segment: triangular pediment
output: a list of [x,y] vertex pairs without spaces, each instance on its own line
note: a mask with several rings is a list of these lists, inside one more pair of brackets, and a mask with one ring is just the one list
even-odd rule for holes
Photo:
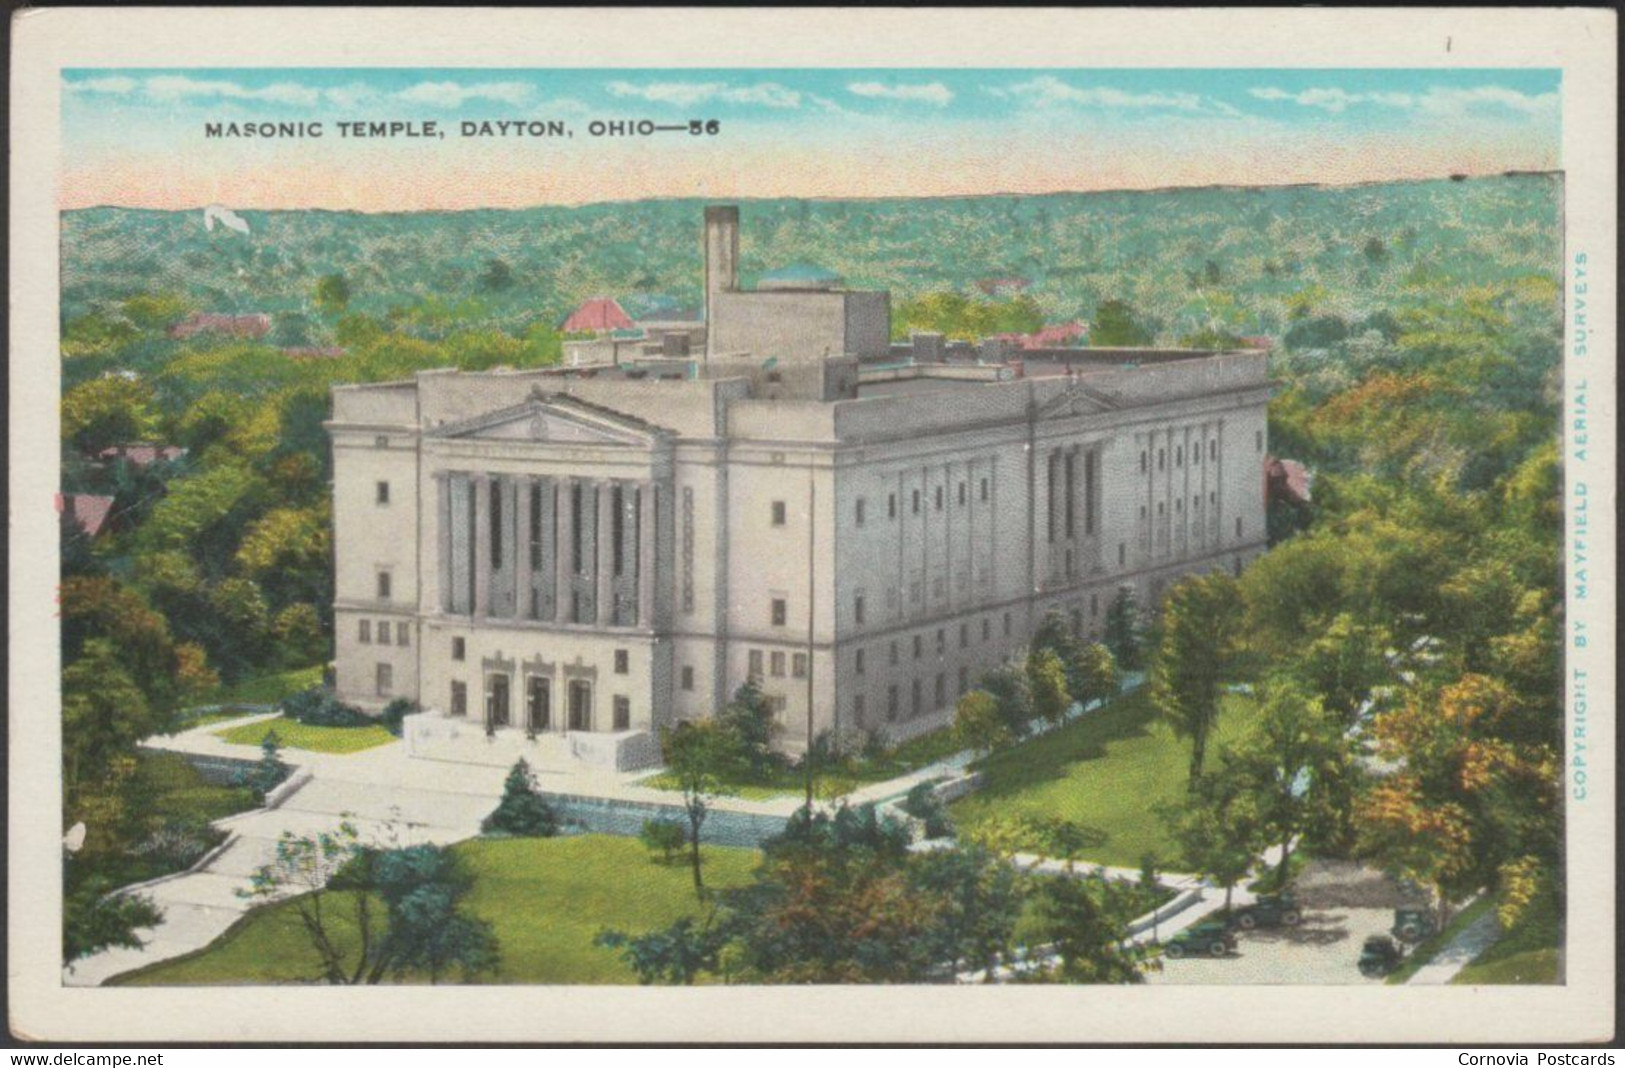
[[640,420],[563,395],[556,394],[545,397],[534,397],[520,404],[437,428],[434,436],[462,440],[508,441],[578,445],[648,447],[664,434],[662,430]]
[[1116,400],[1107,394],[1078,382],[1073,382],[1061,392],[1039,406],[1039,417],[1050,418],[1103,413],[1117,410],[1119,406]]

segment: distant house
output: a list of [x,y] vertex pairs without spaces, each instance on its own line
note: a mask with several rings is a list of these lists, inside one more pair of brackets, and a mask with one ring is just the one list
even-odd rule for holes
[[169,337],[176,339],[186,339],[201,334],[216,335],[247,339],[257,339],[266,335],[271,329],[272,321],[269,315],[261,313],[239,315],[212,313],[193,313],[184,320],[170,328]]
[[67,516],[93,540],[108,531],[114,498],[110,496],[82,494],[57,494],[57,511]]
[[1008,298],[1024,292],[1033,285],[1029,279],[1012,276],[979,279],[976,283],[977,288],[986,295],[997,298]]
[[620,330],[628,330],[636,328],[634,322],[615,299],[604,297],[588,299],[574,311],[562,324],[561,329],[564,333],[582,333],[605,334]]
[[188,449],[179,446],[144,443],[130,443],[112,446],[99,452],[96,458],[105,462],[123,461],[137,468],[143,468],[155,462],[167,462],[179,459],[187,455]]
[[1264,469],[1266,502],[1272,504],[1278,502],[1299,506],[1310,504],[1312,473],[1300,462],[1266,455]]

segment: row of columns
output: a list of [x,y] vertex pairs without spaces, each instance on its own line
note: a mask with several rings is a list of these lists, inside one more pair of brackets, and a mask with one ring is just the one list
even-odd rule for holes
[[[505,618],[509,611],[493,611],[491,581],[494,570],[492,559],[492,515],[499,512],[502,526],[514,532],[512,619],[649,628],[653,623],[658,488],[653,481],[505,477],[501,501],[494,498],[495,477],[485,473],[468,474],[471,497],[472,581],[471,615],[476,619]],[[532,612],[535,571],[531,533],[532,496],[552,488],[554,495],[552,534],[554,595],[551,613],[537,597],[537,611]],[[616,488],[622,491],[622,539],[635,537],[635,619],[617,619],[614,531]],[[451,612],[456,601],[450,586],[454,580],[450,472],[438,474],[442,509],[441,570],[443,608]],[[590,549],[576,513],[577,490],[585,508],[595,508]],[[591,576],[592,612],[577,611],[582,579]],[[548,538],[545,509],[539,538]],[[497,531],[507,546],[506,530]]]

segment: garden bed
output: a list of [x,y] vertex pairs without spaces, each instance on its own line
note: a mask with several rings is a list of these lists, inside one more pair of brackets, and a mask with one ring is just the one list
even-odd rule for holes
[[216,736],[229,743],[250,746],[260,746],[267,735],[274,731],[282,747],[334,754],[354,753],[397,741],[395,736],[378,724],[349,727],[311,726],[283,716],[261,720],[216,732]]

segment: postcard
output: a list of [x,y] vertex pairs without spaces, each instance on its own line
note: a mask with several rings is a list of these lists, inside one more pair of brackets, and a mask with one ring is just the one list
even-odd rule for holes
[[1598,10],[55,10],[17,14],[13,84],[9,1013],[17,1037],[52,1042],[1602,1042],[1614,1022],[1615,14]]

